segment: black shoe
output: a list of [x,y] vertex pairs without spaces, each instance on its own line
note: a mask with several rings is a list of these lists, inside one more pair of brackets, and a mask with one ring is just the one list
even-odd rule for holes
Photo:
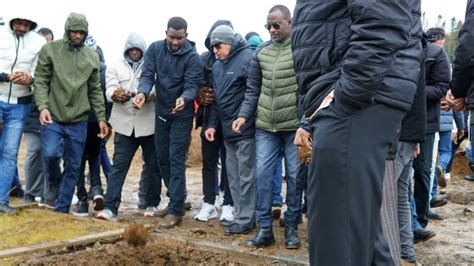
[[430,207],[433,208],[439,207],[443,206],[447,204],[447,200],[440,196],[437,195],[433,196],[430,202]]
[[247,242],[247,246],[260,248],[258,247],[265,247],[274,244],[275,242],[274,233],[273,235],[272,227],[269,227],[265,228],[260,228],[257,233],[255,237]]
[[0,203],[0,214],[5,214],[9,215],[18,213],[17,212],[16,209],[9,206],[8,204],[4,203]]
[[39,207],[43,207],[49,209],[54,209],[55,207],[55,200],[45,200],[45,198],[41,198],[40,202],[38,204]]
[[100,195],[95,195],[93,198],[93,207],[94,211],[100,211],[104,209],[104,199],[103,195],[102,195],[98,194]]
[[12,197],[23,198],[24,196],[24,191],[21,187],[17,186],[15,186],[15,188],[14,186],[10,192],[9,196]]
[[[285,227],[285,218],[283,217],[281,217],[279,221],[279,225],[282,227]],[[301,214],[298,222],[298,224],[299,224],[303,223],[303,219]]]
[[285,247],[288,249],[296,249],[300,248],[301,244],[301,242],[298,236],[298,233],[297,226],[291,225],[286,225],[284,231],[285,243]]
[[435,220],[443,220],[443,216],[439,213],[431,210],[429,210],[427,215],[428,219]]
[[35,198],[31,195],[29,194],[25,194],[21,202],[23,204],[30,204],[34,202],[35,202]]
[[191,202],[185,202],[184,206],[185,208],[185,210],[191,210],[193,208]]
[[474,171],[474,164],[469,164],[469,168],[470,168],[473,173]]
[[226,227],[224,227],[224,234],[226,235],[245,234],[249,232],[253,229],[253,226],[250,224],[245,225],[239,224],[234,222],[234,223]]
[[234,225],[234,221],[224,220],[222,220],[219,222],[221,226],[226,227],[228,227],[232,225],[233,223]]
[[472,175],[470,176],[465,176],[464,179],[468,181],[474,181],[474,176]]
[[87,200],[83,201],[78,201],[80,202],[76,205],[76,209],[73,211],[72,212],[73,215],[79,217],[85,217],[89,216],[89,205]]
[[446,181],[444,169],[439,165],[438,164],[435,168],[436,173],[437,177],[437,181],[438,185],[442,188],[445,188],[447,186]]
[[437,234],[432,231],[427,229],[420,228],[422,229],[415,229],[414,234],[414,243],[424,242],[432,238]]

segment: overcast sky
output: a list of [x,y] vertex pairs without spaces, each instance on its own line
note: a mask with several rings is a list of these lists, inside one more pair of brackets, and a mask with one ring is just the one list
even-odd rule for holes
[[[189,39],[196,42],[198,51],[204,52],[204,40],[212,24],[219,19],[227,19],[232,21],[235,30],[243,35],[250,31],[257,31],[264,40],[269,40],[269,35],[263,26],[266,22],[266,16],[270,8],[276,4],[282,4],[288,6],[290,11],[294,10],[296,0],[242,0],[238,1],[220,0],[186,0],[164,1],[136,0],[128,1],[118,0],[114,1],[94,0],[61,0],[23,0],[19,1],[2,1],[0,14],[6,22],[13,16],[23,14],[38,22],[39,27],[48,27],[52,29],[56,39],[61,38],[64,32],[64,23],[70,12],[77,12],[85,14],[89,22],[90,33],[95,37],[105,54],[106,60],[117,58],[122,54],[125,40],[129,33],[133,31],[143,35],[148,45],[154,41],[164,39],[167,21],[170,17],[181,16],[187,20],[188,26]],[[422,8],[426,13],[432,27],[436,22],[436,18],[440,13],[447,21],[447,26],[452,16],[463,21],[467,0],[422,0]]]

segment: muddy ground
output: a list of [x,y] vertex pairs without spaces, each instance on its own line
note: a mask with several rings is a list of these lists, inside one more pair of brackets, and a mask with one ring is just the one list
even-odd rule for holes
[[[103,244],[97,243],[93,246],[64,251],[57,254],[43,254],[25,257],[22,263],[39,265],[46,264],[54,264],[58,265],[69,264],[96,264],[95,261],[105,265],[184,264],[216,264],[221,265],[272,264],[308,262],[306,227],[306,217],[299,227],[299,233],[304,245],[298,250],[286,250],[283,243],[283,229],[278,225],[278,221],[274,220],[274,229],[276,236],[276,245],[263,249],[254,249],[245,247],[245,242],[253,236],[255,232],[241,236],[225,236],[217,220],[206,222],[193,221],[193,217],[199,210],[202,199],[201,173],[199,135],[195,129],[187,169],[187,180],[188,200],[193,204],[193,209],[187,211],[182,224],[178,227],[168,230],[159,228],[160,218],[145,218],[137,208],[138,198],[137,192],[141,165],[140,152],[136,155],[124,186],[122,201],[119,214],[119,223],[127,224],[132,222],[155,225],[158,229],[151,233],[149,243],[144,247],[130,247],[123,241],[117,243]],[[426,242],[416,244],[415,248],[418,262],[425,264],[474,264],[474,183],[463,180],[463,176],[470,173],[464,157],[458,154],[455,161],[452,177],[447,186],[447,196],[451,199],[447,205],[436,209],[444,216],[444,220],[438,221],[430,221],[428,228],[436,232],[437,236]],[[109,141],[108,146],[110,157],[113,153],[113,144]],[[463,199],[472,200],[466,204],[459,204]],[[465,193],[464,198],[459,199],[460,193]],[[162,198],[166,199],[163,192]],[[244,254],[256,254],[247,256]]]

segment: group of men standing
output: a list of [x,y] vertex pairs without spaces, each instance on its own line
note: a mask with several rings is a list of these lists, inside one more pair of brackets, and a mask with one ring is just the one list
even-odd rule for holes
[[[165,40],[154,42],[147,48],[140,35],[131,34],[126,42],[123,57],[107,71],[107,98],[114,103],[109,123],[116,129],[113,169],[109,177],[104,209],[96,217],[109,220],[116,219],[123,183],[137,146],[142,146],[147,172],[147,210],[153,215],[160,201],[161,183],[165,182],[170,200],[168,207],[156,214],[164,218],[163,227],[170,228],[179,224],[184,216],[186,193],[185,164],[194,117],[194,101],[201,86],[206,85],[211,98],[204,102],[203,138],[210,143],[222,138],[225,149],[227,176],[236,216],[222,222],[226,234],[245,234],[258,225],[257,235],[246,243],[254,248],[275,244],[272,225],[272,178],[281,150],[285,160],[288,209],[284,216],[285,246],[291,249],[301,245],[297,230],[301,214],[301,180],[308,174],[308,235],[310,264],[345,265],[394,264],[382,233],[380,213],[385,164],[390,148],[396,145],[404,116],[411,110],[420,80],[422,53],[419,0],[391,1],[313,1],[297,1],[293,19],[287,7],[276,4],[268,13],[266,26],[272,38],[252,52],[245,40],[227,23],[214,27],[208,40],[216,61],[206,66],[187,37],[187,22],[179,16],[168,20]],[[9,205],[8,193],[14,176],[20,139],[32,101],[32,85],[40,119],[44,163],[50,189],[56,192],[54,204],[55,211],[68,213],[77,181],[87,132],[87,116],[91,109],[95,112],[100,130],[99,137],[106,137],[109,132],[99,78],[99,62],[94,50],[83,47],[89,28],[85,15],[72,13],[66,21],[64,39],[43,45],[45,40],[32,32],[37,23],[22,17],[14,18],[0,34],[0,117],[2,121],[0,175],[0,213],[15,213]],[[473,3],[469,0],[465,24],[462,30],[447,102],[455,111],[465,108],[465,98],[473,93]],[[312,149],[312,160],[307,173],[297,160],[297,147],[292,143]],[[212,216],[196,215],[197,220],[206,220]],[[202,77],[207,70],[212,82]],[[59,165],[64,160],[64,171]]]

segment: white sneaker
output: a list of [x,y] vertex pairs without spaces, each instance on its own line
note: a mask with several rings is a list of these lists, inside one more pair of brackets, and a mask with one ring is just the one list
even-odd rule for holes
[[156,207],[147,207],[145,211],[144,212],[144,217],[154,217],[156,212],[158,211],[158,208]]
[[227,221],[234,221],[235,219],[234,215],[233,214],[233,210],[234,210],[233,206],[229,205],[224,205],[222,208],[221,216],[220,217],[220,221],[226,220]]
[[218,196],[217,194],[216,197],[215,204],[213,204],[217,207],[221,207],[223,205],[224,199],[224,192],[222,191],[220,191]]
[[71,203],[71,205],[76,205],[79,201],[79,200],[76,194],[74,193]]
[[449,173],[445,173],[445,180],[450,180],[451,178],[451,173],[447,172]]
[[215,218],[219,215],[215,206],[207,203],[203,203],[203,204],[200,211],[194,218],[194,220],[203,221],[207,221]]

